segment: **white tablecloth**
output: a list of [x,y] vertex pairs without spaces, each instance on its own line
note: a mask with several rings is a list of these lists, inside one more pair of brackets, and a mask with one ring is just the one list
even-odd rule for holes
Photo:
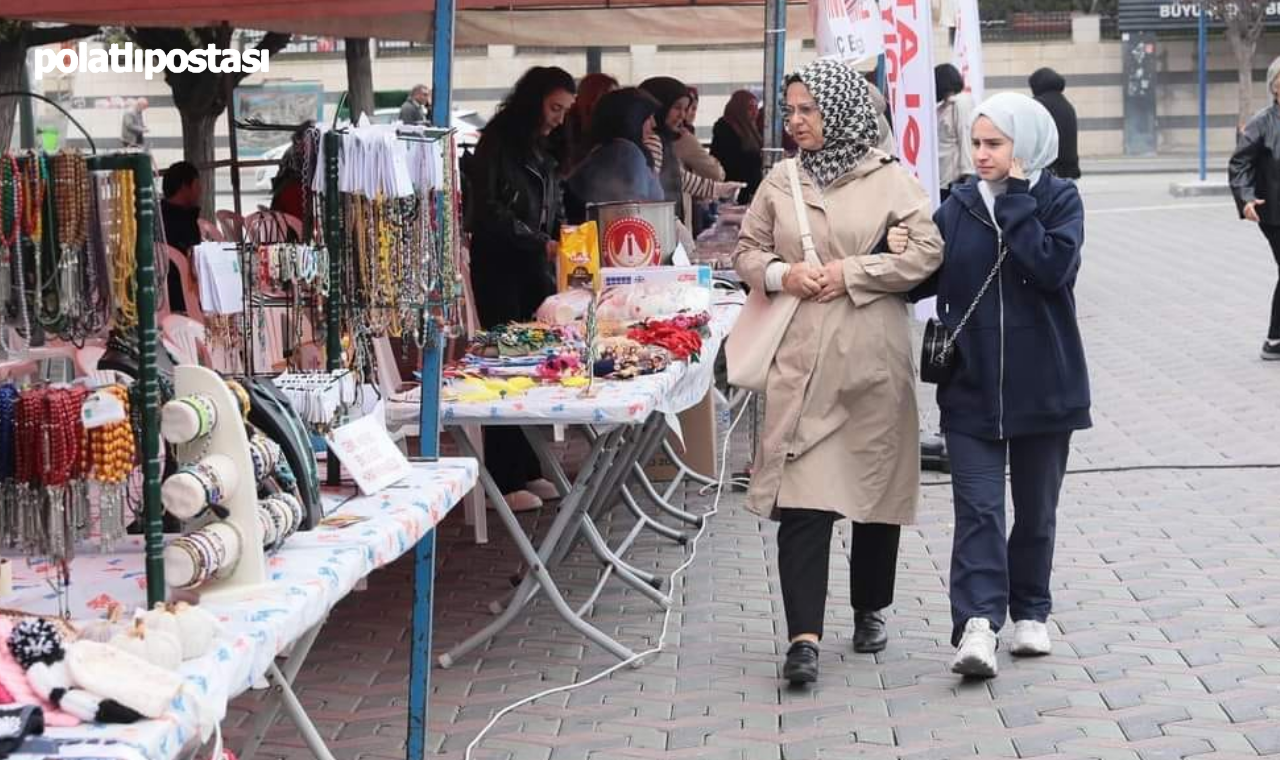
[[584,389],[559,386],[539,386],[520,396],[491,402],[443,402],[442,419],[444,425],[453,426],[475,424],[486,426],[537,425],[632,425],[644,422],[653,412],[676,413],[692,407],[704,398],[714,380],[714,363],[721,346],[737,319],[743,301],[741,294],[717,292],[711,314],[710,337],[706,340],[698,363],[677,362],[661,373],[623,381],[596,380],[592,397],[584,396]]
[[[243,599],[203,605],[223,621],[224,633],[212,654],[183,664],[181,672],[188,683],[225,714],[226,702],[253,686],[260,684],[274,658],[316,624],[368,574],[400,557],[436,526],[477,482],[478,466],[473,459],[444,459],[432,464],[417,464],[411,477],[375,496],[350,499],[326,493],[326,513],[364,517],[364,521],[342,528],[325,527],[293,536],[281,551],[268,559],[270,582]],[[197,733],[196,720],[188,705],[180,699],[170,717],[126,726],[86,725],[45,731],[50,738],[92,745],[95,757],[161,760],[173,757]],[[75,619],[98,617],[115,600],[130,609],[146,605],[145,577],[141,538],[134,538],[116,554],[83,554],[72,565],[71,611]],[[4,607],[49,614],[57,613],[56,597],[38,574],[19,561],[15,577],[15,593],[0,600]]]

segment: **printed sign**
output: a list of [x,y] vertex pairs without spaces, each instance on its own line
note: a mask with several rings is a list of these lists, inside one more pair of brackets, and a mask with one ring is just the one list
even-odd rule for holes
[[653,225],[641,218],[629,217],[614,221],[606,229],[604,237],[605,258],[607,266],[618,267],[638,267],[659,265],[661,258],[661,249],[657,232]]
[[820,57],[831,57],[852,63],[860,63],[876,57],[884,51],[879,12],[875,0],[809,0],[809,7],[815,35],[815,43]]
[[410,474],[411,466],[407,459],[392,440],[377,415],[368,415],[332,431],[326,440],[330,450],[335,453],[342,464],[349,471],[363,495],[372,495],[400,481]]

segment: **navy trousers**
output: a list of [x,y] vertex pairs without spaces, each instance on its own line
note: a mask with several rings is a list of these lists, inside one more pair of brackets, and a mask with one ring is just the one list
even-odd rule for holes
[[[945,433],[951,464],[955,517],[955,525],[950,575],[950,594],[953,626],[952,643],[957,646],[969,618],[986,618],[997,631],[1010,613],[1014,620],[1046,621],[1052,606],[1050,582],[1055,542],[1056,511],[1069,453],[1070,433],[1021,437],[1003,441],[988,441],[953,432]],[[1013,530],[1006,533],[1005,478],[1007,461],[1014,508]]]

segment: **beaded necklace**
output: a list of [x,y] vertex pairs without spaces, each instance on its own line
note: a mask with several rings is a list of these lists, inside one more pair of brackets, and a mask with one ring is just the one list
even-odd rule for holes
[[137,326],[136,283],[135,279],[137,232],[134,199],[134,175],[128,171],[117,171],[112,173],[109,185],[109,197],[112,202],[111,230],[107,246],[111,264],[111,281],[112,299],[115,305],[115,323],[119,328],[128,329]]

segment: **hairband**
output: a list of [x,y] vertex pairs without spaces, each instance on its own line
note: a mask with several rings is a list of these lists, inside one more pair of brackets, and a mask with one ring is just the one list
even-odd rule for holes
[[251,399],[249,394],[245,387],[238,381],[228,379],[224,382],[236,397],[240,407],[242,415],[245,419],[249,416],[251,409]]

